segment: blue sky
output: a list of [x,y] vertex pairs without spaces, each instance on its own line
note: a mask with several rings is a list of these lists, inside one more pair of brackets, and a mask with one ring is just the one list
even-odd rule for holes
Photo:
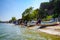
[[12,17],[16,17],[18,19],[22,17],[22,14],[25,9],[31,7],[31,6],[35,8],[33,9],[39,8],[39,7],[42,1],[43,2],[48,2],[50,0],[0,0],[0,20],[4,21],[12,19],[10,18]]

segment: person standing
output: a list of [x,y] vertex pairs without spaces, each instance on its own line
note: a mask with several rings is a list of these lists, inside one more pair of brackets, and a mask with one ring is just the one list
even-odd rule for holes
[[24,25],[27,26],[27,20],[25,20]]
[[41,19],[38,19],[37,23],[35,24],[40,25],[41,23]]

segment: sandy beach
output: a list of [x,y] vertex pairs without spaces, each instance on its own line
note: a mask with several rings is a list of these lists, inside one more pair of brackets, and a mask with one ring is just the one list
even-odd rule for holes
[[[56,25],[58,26],[50,26],[40,29],[39,27],[41,26],[37,26],[29,27],[29,29],[37,29],[37,31],[44,32],[49,34],[56,35],[60,36],[60,25]],[[39,29],[38,30],[38,28],[39,28]]]

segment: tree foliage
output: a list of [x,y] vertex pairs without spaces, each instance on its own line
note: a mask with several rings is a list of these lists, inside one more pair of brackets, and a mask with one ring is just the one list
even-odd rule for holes
[[37,9],[33,10],[33,7],[27,8],[22,14],[22,19],[25,20],[29,20],[27,21],[32,20],[43,19],[47,19],[47,20],[52,18],[56,18],[56,17],[60,16],[60,0],[50,0],[49,2],[45,2],[41,3],[40,7],[38,8],[40,9]]
[[32,20],[37,20],[37,15],[39,11],[39,9],[37,9],[33,10],[33,7],[29,7],[31,8],[27,8],[22,14],[22,19],[25,20],[29,21]]
[[31,17],[33,20],[37,20],[38,16],[39,9],[36,9],[32,11]]
[[12,17],[9,21],[9,23],[13,23],[12,22],[16,21],[16,17]]
[[29,7],[31,8],[27,8],[22,14],[22,19],[25,20],[29,21],[31,18],[30,16],[33,9],[33,7]]
[[11,20],[14,21],[17,19],[14,17],[13,16]]
[[[51,15],[52,16],[53,15],[52,19],[53,18],[55,18],[59,16],[60,14],[60,0],[50,0],[49,2],[45,2],[41,3],[39,10],[40,10],[38,16],[39,14],[39,18],[44,19],[42,18],[46,18],[46,17]],[[51,11],[52,9],[53,11],[54,12]],[[51,14],[50,15],[50,13],[51,13]]]
[[46,18],[47,14],[48,16],[47,10],[48,12],[49,3],[47,2],[43,2],[45,3],[41,3],[39,10],[39,14],[38,14],[40,19]]

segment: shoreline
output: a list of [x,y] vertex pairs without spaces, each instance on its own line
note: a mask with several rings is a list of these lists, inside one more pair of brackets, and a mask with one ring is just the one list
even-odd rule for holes
[[39,26],[29,27],[29,29],[33,29],[31,30],[37,29],[37,31],[42,32],[53,35],[57,35],[60,36],[60,25],[56,25],[58,26],[49,26],[45,28],[39,29],[38,30]]
[[[48,26],[44,28],[40,28],[39,24],[38,26],[36,25],[34,26],[28,27],[29,29],[36,30],[40,32],[42,32],[53,35],[57,35],[60,36],[60,29],[60,25],[54,26]],[[24,26],[23,24],[22,26]],[[59,31],[57,31],[58,29]]]

